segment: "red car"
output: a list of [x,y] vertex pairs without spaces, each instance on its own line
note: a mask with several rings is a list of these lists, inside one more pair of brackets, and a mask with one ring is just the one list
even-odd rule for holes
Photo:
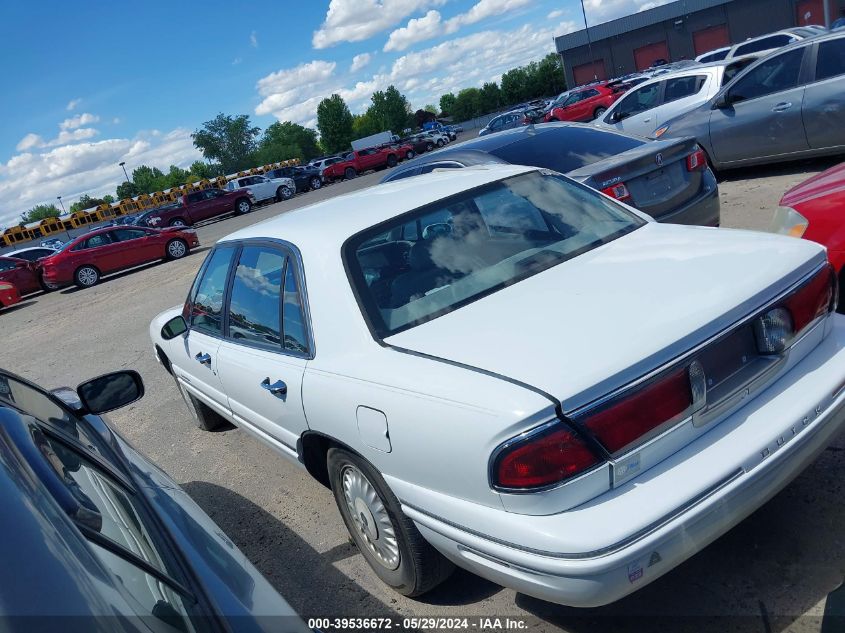
[[38,261],[37,265],[41,268],[45,282],[58,286],[75,284],[81,288],[93,286],[105,275],[153,261],[164,259],[178,259],[187,255],[191,248],[200,246],[195,230],[182,227],[170,227],[159,230],[145,227],[126,226],[99,229],[78,237],[68,243],[56,254]]
[[625,88],[620,85],[610,87],[601,84],[588,86],[570,93],[562,103],[555,104],[545,116],[543,121],[591,121],[600,116],[617,100],[624,94]]
[[13,284],[21,295],[25,295],[47,289],[40,275],[36,263],[30,262],[26,260],[13,257],[0,257],[0,282],[5,282]]
[[211,188],[189,193],[180,197],[178,202],[165,205],[150,213],[146,218],[146,222],[157,227],[174,226],[191,226],[201,221],[231,213],[240,214],[248,213],[256,202],[255,198],[248,189],[224,190],[216,188]]
[[19,302],[21,298],[20,294],[17,289],[13,284],[6,282],[0,282],[0,308],[7,307]]
[[841,272],[845,263],[845,222],[842,215],[845,210],[845,162],[803,182],[786,192],[780,200],[780,206],[775,213],[771,228],[774,232],[815,241],[827,247],[829,260],[836,269],[840,282],[840,312],[845,308],[843,276]]
[[323,177],[330,182],[343,178],[350,179],[369,170],[374,170],[384,167],[394,167],[400,161],[400,155],[397,150],[390,147],[382,149],[374,147],[351,152],[345,156],[343,160],[326,167],[323,172]]

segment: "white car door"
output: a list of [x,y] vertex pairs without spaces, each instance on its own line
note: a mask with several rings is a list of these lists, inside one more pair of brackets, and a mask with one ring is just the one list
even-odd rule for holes
[[172,365],[179,386],[223,415],[230,417],[229,405],[219,374],[219,362],[218,353],[223,333],[223,303],[229,268],[236,250],[231,247],[217,247],[206,261],[196,279],[189,298],[188,321],[189,330],[186,336],[173,342],[183,349],[173,354]]
[[659,106],[655,108],[648,125],[649,129],[645,132],[637,132],[644,135],[648,135],[665,122],[690,110],[704,103],[710,96],[709,86],[714,83],[714,75],[710,73],[698,74],[667,78],[664,83],[663,97]]
[[221,378],[235,422],[280,444],[295,457],[297,440],[308,427],[301,399],[302,382],[311,347],[309,342],[300,291],[300,279],[294,258],[282,247],[273,243],[245,242],[239,254],[228,300],[228,329],[226,337],[220,346],[218,364]]
[[610,127],[623,132],[645,136],[651,133],[655,128],[655,113],[662,101],[662,97],[665,81],[655,81],[636,87],[630,91],[611,108],[609,112],[602,116],[600,125],[604,127]]

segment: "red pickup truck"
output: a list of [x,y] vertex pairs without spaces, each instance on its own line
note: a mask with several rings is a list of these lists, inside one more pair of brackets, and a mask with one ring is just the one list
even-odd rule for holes
[[182,195],[178,202],[164,206],[146,216],[145,222],[148,226],[159,228],[166,226],[191,226],[203,220],[230,213],[241,214],[248,213],[256,201],[248,189],[240,189],[232,191],[211,188]]
[[348,153],[342,161],[330,165],[323,170],[323,177],[328,181],[335,181],[343,178],[350,179],[361,173],[383,167],[394,167],[403,155],[396,148],[390,147],[388,148],[369,148]]

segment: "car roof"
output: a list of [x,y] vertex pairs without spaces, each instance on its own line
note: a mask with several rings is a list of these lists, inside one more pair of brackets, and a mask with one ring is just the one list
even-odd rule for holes
[[431,173],[419,178],[404,179],[359,190],[290,211],[242,229],[223,238],[221,242],[255,238],[273,238],[286,240],[297,246],[305,256],[305,251],[318,252],[339,247],[350,236],[406,212],[473,188],[511,176],[537,170],[537,168],[517,165],[492,165],[483,167]]

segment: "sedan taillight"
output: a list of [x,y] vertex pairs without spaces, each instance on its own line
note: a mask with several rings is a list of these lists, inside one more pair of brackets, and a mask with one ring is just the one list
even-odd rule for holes
[[500,488],[517,489],[534,489],[556,484],[588,470],[602,461],[575,432],[560,424],[555,424],[546,431],[515,442],[506,448],[497,456],[493,466],[494,485]]
[[838,285],[835,271],[829,263],[799,288],[789,295],[778,305],[755,319],[753,325],[758,349],[761,354],[780,354],[788,347],[792,340],[817,318],[835,310],[836,306]]
[[633,444],[643,440],[655,430],[672,421],[680,420],[692,411],[696,400],[704,398],[703,387],[691,384],[704,376],[699,370],[700,365],[694,363],[626,391],[575,420],[591,432],[610,453],[616,453]]
[[620,201],[625,200],[631,197],[630,193],[627,187],[624,183],[618,183],[614,185],[601,190],[605,194]]
[[701,148],[697,148],[693,153],[687,156],[686,160],[687,170],[691,172],[694,171],[701,171],[705,169],[707,165],[707,160],[706,155]]

